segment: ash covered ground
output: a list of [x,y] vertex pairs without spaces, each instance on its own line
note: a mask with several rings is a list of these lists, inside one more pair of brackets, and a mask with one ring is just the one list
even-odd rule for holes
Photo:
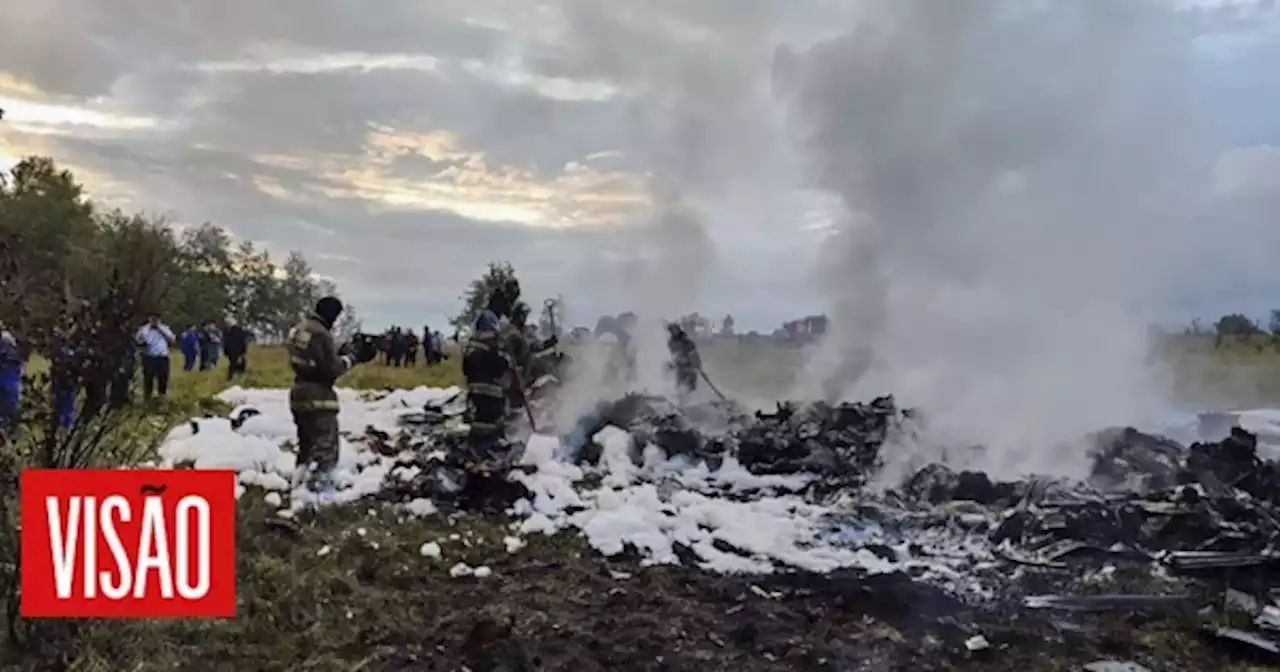
[[[342,391],[341,491],[335,504],[319,507],[306,490],[291,490],[293,429],[285,390],[232,389],[220,397],[237,407],[228,417],[197,419],[172,431],[159,452],[165,464],[238,470],[242,502],[266,515],[246,519],[241,538],[295,558],[305,547],[313,564],[332,554],[360,554],[360,582],[395,582],[401,599],[435,605],[403,627],[423,635],[404,642],[389,632],[364,660],[365,669],[729,669],[1143,669],[1162,670],[1271,665],[1280,659],[1280,582],[1275,545],[1280,533],[1280,463],[1268,460],[1280,413],[1265,411],[1208,415],[1151,434],[1124,427],[1102,430],[1079,444],[1093,465],[1087,479],[1030,478],[1007,482],[937,463],[916,465],[886,484],[884,465],[898,459],[927,419],[897,407],[892,397],[848,404],[780,404],[770,412],[750,412],[730,402],[678,405],[664,398],[632,395],[599,406],[561,436],[528,434],[509,474],[470,470],[459,389],[421,389],[372,394]],[[396,540],[370,541],[371,520],[390,516],[399,527]],[[413,567],[392,563],[378,544],[415,545]],[[325,521],[344,521],[339,538]]]

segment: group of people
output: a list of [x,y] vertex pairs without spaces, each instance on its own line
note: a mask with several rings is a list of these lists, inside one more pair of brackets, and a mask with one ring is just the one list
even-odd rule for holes
[[[192,326],[178,338],[157,314],[151,314],[144,325],[132,334],[132,342],[112,351],[118,354],[108,356],[109,376],[87,375],[83,367],[89,366],[75,350],[72,337],[57,329],[45,353],[50,360],[54,410],[59,426],[70,427],[76,418],[76,402],[82,387],[85,394],[83,410],[90,414],[107,405],[115,409],[127,405],[132,397],[132,383],[135,371],[141,365],[143,398],[148,402],[156,396],[165,397],[169,389],[171,367],[170,352],[180,342],[185,370],[193,370],[198,359],[202,371],[217,366],[220,351],[228,358],[228,379],[244,371],[250,337],[247,331],[228,318],[226,331],[218,330],[211,321],[199,330]],[[0,324],[0,432],[10,432],[16,423],[22,402],[23,375],[31,353],[10,329]]]
[[191,325],[180,336],[180,346],[184,361],[183,370],[190,372],[198,367],[201,372],[215,368],[219,365],[221,357],[224,353],[228,360],[228,380],[245,371],[245,362],[251,337],[248,331],[238,324],[233,317],[226,317],[225,322],[226,330],[219,329],[214,321],[210,320],[201,326]]
[[[539,339],[528,321],[531,307],[520,299],[520,285],[513,278],[491,293],[465,344],[462,359],[468,403],[469,442],[479,465],[501,463],[507,456],[506,426],[511,415],[527,409],[530,389],[547,361],[557,361],[557,338]],[[316,304],[315,311],[290,331],[286,343],[295,380],[290,392],[290,405],[297,431],[298,442],[296,482],[304,479],[313,491],[331,497],[335,486],[333,477],[339,454],[339,400],[334,386],[339,378],[356,365],[376,360],[380,354],[391,364],[404,363],[405,348],[392,344],[412,342],[405,333],[394,328],[377,343],[358,340],[338,346],[332,330],[344,307],[336,297],[327,297]],[[678,324],[669,324],[667,343],[679,393],[684,396],[695,390],[703,367],[695,343]],[[634,358],[630,346],[632,325],[623,325],[614,336],[623,356],[617,376],[634,377]]]
[[[326,297],[318,302],[313,312],[289,332],[286,343],[295,379],[290,391],[290,404],[298,439],[296,482],[304,480],[311,489],[325,497],[331,495],[335,486],[333,477],[339,454],[339,401],[334,387],[338,378],[357,365],[377,359],[380,353],[390,365],[404,365],[410,339],[407,333],[394,328],[374,345],[358,339],[339,346],[331,330],[345,307],[336,297]],[[537,340],[527,322],[530,307],[519,300],[519,284],[513,280],[492,294],[463,352],[463,371],[467,381],[471,443],[483,452],[503,443],[506,417],[511,409],[526,403],[527,386],[532,381],[539,353],[555,347],[557,339]],[[431,345],[426,351],[429,364],[433,355],[443,357],[441,336],[424,329],[431,337]]]
[[427,365],[435,365],[447,358],[444,349],[444,340],[440,331],[432,332],[428,326],[424,326],[421,337],[413,331],[404,329],[394,325],[379,338],[378,347],[385,365],[397,367],[412,367],[417,365],[419,349]]
[[162,322],[158,314],[152,314],[147,325],[138,330],[135,340],[144,352],[142,363],[144,399],[148,401],[156,394],[162,398],[167,396],[171,369],[170,351],[175,344],[179,345],[183,358],[183,370],[189,372],[195,370],[198,363],[200,372],[215,369],[224,353],[228,361],[227,380],[246,371],[246,362],[251,335],[230,316],[225,317],[225,330],[219,329],[212,319],[200,327],[191,324],[177,339],[169,327]]

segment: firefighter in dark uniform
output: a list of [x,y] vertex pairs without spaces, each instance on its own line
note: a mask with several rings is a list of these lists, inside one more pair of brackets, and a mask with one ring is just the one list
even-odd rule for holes
[[339,458],[339,402],[334,386],[336,380],[356,364],[370,361],[377,356],[375,347],[362,347],[359,352],[351,352],[349,344],[338,349],[331,331],[344,306],[336,297],[325,297],[318,302],[313,313],[289,331],[287,346],[295,380],[290,392],[290,405],[298,436],[297,466],[310,476],[310,485],[318,491],[332,487],[332,473]]
[[488,305],[477,320],[463,353],[463,372],[467,382],[468,402],[467,420],[470,426],[470,441],[474,450],[482,456],[492,456],[505,440],[505,422],[508,409],[508,397],[513,384],[513,363],[502,342],[502,318],[509,317],[518,300],[519,284],[512,279],[490,295]]
[[[519,380],[524,385],[524,392],[534,385],[539,374],[553,369],[555,357],[549,350],[558,345],[558,338],[553,335],[545,340],[539,338],[535,328],[527,322],[531,312],[531,307],[521,300],[513,307],[510,322],[504,328],[503,343],[516,368]],[[512,403],[523,404],[523,397],[516,393],[521,391],[513,388]]]
[[667,346],[672,359],[669,365],[675,372],[677,393],[680,398],[686,397],[697,389],[698,377],[702,364],[696,345],[679,324],[671,323],[667,326],[669,336]]
[[[522,301],[518,301],[513,307],[509,322],[503,326],[501,332],[503,346],[510,358],[520,381],[526,385],[531,382],[527,378],[532,355],[532,345],[527,334],[527,319],[531,311],[530,306]],[[519,403],[518,389],[513,386],[513,400]]]

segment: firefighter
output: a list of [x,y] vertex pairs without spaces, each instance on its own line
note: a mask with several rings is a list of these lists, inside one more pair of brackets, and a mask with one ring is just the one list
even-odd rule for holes
[[667,346],[672,359],[668,366],[674,370],[678,397],[684,399],[697,388],[698,376],[701,369],[701,360],[696,345],[679,324],[669,323],[667,327],[669,336]]
[[513,384],[513,361],[504,347],[502,336],[502,318],[510,315],[518,300],[519,286],[513,279],[490,294],[487,306],[476,321],[463,353],[463,372],[467,382],[468,400],[467,420],[470,426],[470,440],[473,449],[482,457],[495,457],[505,440],[508,400]]
[[344,306],[336,297],[325,297],[316,304],[315,311],[291,330],[287,340],[291,366],[296,379],[290,391],[290,405],[298,436],[297,468],[310,477],[309,484],[317,492],[330,492],[333,487],[333,474],[339,455],[338,399],[334,386],[337,379],[357,364],[365,363],[375,358],[378,351],[373,347],[361,347],[358,352],[352,352],[349,345],[339,349],[336,345],[331,331]]

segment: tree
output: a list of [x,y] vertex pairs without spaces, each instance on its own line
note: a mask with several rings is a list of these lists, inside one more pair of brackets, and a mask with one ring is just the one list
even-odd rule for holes
[[177,254],[179,280],[173,298],[165,312],[171,322],[182,325],[199,324],[212,320],[217,320],[234,307],[231,286],[235,271],[232,261],[231,237],[224,229],[209,223],[183,231]]
[[[59,626],[46,621],[21,619],[19,609],[21,546],[18,499],[20,473],[31,468],[53,469],[134,466],[152,446],[146,441],[134,440],[146,418],[111,408],[89,390],[103,390],[118,376],[120,353],[134,348],[133,335],[146,309],[143,297],[163,297],[165,291],[150,284],[172,282],[166,274],[172,263],[172,238],[142,218],[114,217],[83,232],[88,239],[71,241],[86,258],[105,262],[98,269],[80,268],[86,278],[96,269],[101,283],[73,288],[71,267],[84,259],[62,259],[60,268],[41,268],[32,261],[47,259],[48,249],[35,248],[34,241],[68,250],[56,236],[26,235],[27,227],[40,226],[44,212],[30,220],[6,220],[7,229],[0,237],[0,305],[25,307],[31,310],[8,315],[24,343],[52,363],[43,371],[28,370],[23,377],[23,399],[16,416],[17,433],[0,432],[0,559],[0,620],[5,621],[8,652],[36,646],[48,651],[75,650],[81,625]],[[68,427],[58,416],[55,388],[64,385],[85,388],[84,404]],[[63,280],[47,294],[33,293],[16,281],[18,274],[34,272]],[[45,190],[45,195],[56,200],[66,196]]]
[[230,284],[228,312],[237,318],[240,324],[251,332],[274,336],[279,335],[275,330],[276,315],[282,312],[280,303],[283,295],[276,274],[276,267],[265,250],[258,252],[250,241],[243,241],[235,250],[232,257],[233,273]]
[[463,330],[470,329],[485,308],[489,299],[490,294],[507,282],[516,279],[515,270],[509,262],[490,262],[484,275],[472,281],[464,294],[460,297],[464,304],[462,310],[448,322],[457,330]]
[[95,208],[71,173],[60,169],[48,158],[33,157],[22,160],[5,176],[0,174],[0,246],[9,251],[4,293],[0,296],[0,314],[18,333],[50,332],[77,302],[95,300],[113,291],[129,298],[137,312],[160,311],[176,328],[233,315],[247,328],[260,335],[282,336],[311,307],[322,293],[338,293],[332,284],[318,281],[302,253],[292,252],[282,268],[248,240],[235,244],[228,230],[208,222],[176,232],[165,220]]
[[1234,336],[1243,340],[1247,343],[1253,335],[1261,331],[1255,322],[1243,314],[1235,313],[1222,316],[1215,324],[1215,348],[1220,347],[1227,336]]
[[1268,328],[1271,336],[1272,343],[1275,347],[1280,348],[1280,310],[1272,310],[1270,312]]
[[307,313],[311,310],[320,297],[320,290],[309,263],[300,251],[295,250],[290,252],[283,266],[277,314],[273,318],[278,333],[285,333]]
[[21,328],[28,319],[46,323],[53,319],[67,294],[92,289],[94,285],[92,254],[96,228],[93,207],[84,194],[81,186],[69,171],[58,169],[50,158],[33,157],[22,160],[11,169],[8,179],[0,181],[0,235],[17,253],[6,282],[11,296],[19,305],[2,305],[6,318]]
[[355,334],[362,331],[362,322],[359,318],[355,306],[348,304],[344,304],[344,309],[333,329],[334,337],[339,341],[347,341],[353,338]]

